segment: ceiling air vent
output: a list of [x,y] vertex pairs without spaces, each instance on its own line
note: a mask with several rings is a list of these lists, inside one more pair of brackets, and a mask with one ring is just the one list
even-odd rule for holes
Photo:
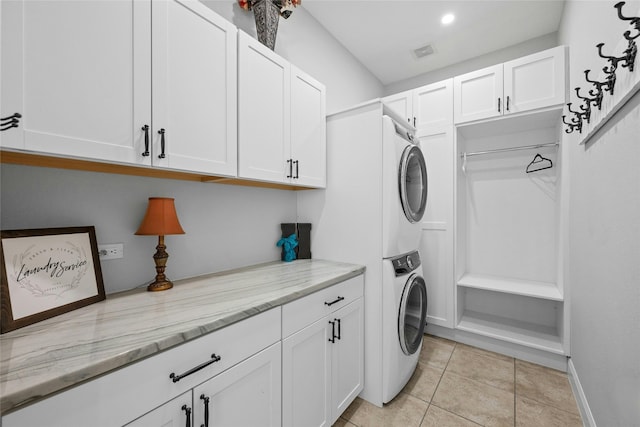
[[433,46],[429,44],[426,45],[413,50],[413,52],[416,58],[422,58],[432,54],[435,52]]

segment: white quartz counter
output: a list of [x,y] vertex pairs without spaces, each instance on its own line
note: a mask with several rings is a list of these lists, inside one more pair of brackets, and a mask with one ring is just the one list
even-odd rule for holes
[[320,260],[298,260],[290,263],[276,262],[176,281],[173,289],[161,292],[147,292],[144,288],[107,296],[106,300],[8,333],[0,336],[0,411],[6,412],[105,373],[221,328],[256,314],[278,306],[363,273],[364,266]]

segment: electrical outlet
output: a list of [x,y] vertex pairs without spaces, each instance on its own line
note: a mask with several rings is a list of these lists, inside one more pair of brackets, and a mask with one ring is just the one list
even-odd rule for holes
[[123,251],[124,243],[118,243],[116,244],[104,244],[98,245],[99,260],[106,260],[123,258]]

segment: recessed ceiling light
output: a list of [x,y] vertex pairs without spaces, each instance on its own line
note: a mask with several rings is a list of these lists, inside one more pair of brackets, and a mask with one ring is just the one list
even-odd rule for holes
[[449,13],[450,14],[446,14],[441,18],[441,22],[443,25],[447,25],[451,23],[455,20],[455,16],[453,14]]

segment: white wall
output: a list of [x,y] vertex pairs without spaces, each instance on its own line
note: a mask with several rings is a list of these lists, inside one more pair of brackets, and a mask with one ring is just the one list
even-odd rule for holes
[[557,46],[557,33],[552,33],[539,37],[496,51],[449,66],[394,83],[385,86],[385,96],[437,82],[473,71],[521,57]]
[[[565,135],[562,143],[568,145],[570,178],[569,256],[567,274],[570,285],[572,361],[595,423],[600,426],[640,426],[640,166],[640,92],[602,129],[586,147],[578,144],[576,134]],[[571,99],[576,102],[574,87],[589,89],[591,85],[584,80],[583,69],[599,71],[606,63],[597,56],[596,43],[605,42],[605,53],[615,46],[629,26],[618,19],[612,1],[567,1],[559,33],[559,43],[570,45],[570,77]],[[627,1],[624,10],[626,15],[640,16],[640,1]],[[636,58],[636,73],[640,71],[640,58]],[[628,71],[619,69],[620,76]]]
[[[324,28],[314,17],[305,10],[303,2],[287,20],[280,18],[274,51],[304,71],[325,84],[327,88],[327,113],[330,114],[363,101],[379,97],[383,95],[383,84],[374,76],[333,37]],[[200,0],[204,4],[247,33],[256,38],[255,22],[253,13],[240,8],[236,0]]]
[[280,259],[280,251],[275,244],[280,237],[280,222],[296,222],[296,197],[295,192],[227,185],[64,170],[3,164],[1,168],[1,224],[3,230],[94,225],[96,229],[98,243],[124,243],[124,259],[101,261],[104,284],[107,294],[150,283],[155,276],[155,265],[152,258],[158,237],[134,235],[145,213],[148,197],[173,197],[180,222],[187,234],[165,236],[169,256],[166,273],[171,280]]

